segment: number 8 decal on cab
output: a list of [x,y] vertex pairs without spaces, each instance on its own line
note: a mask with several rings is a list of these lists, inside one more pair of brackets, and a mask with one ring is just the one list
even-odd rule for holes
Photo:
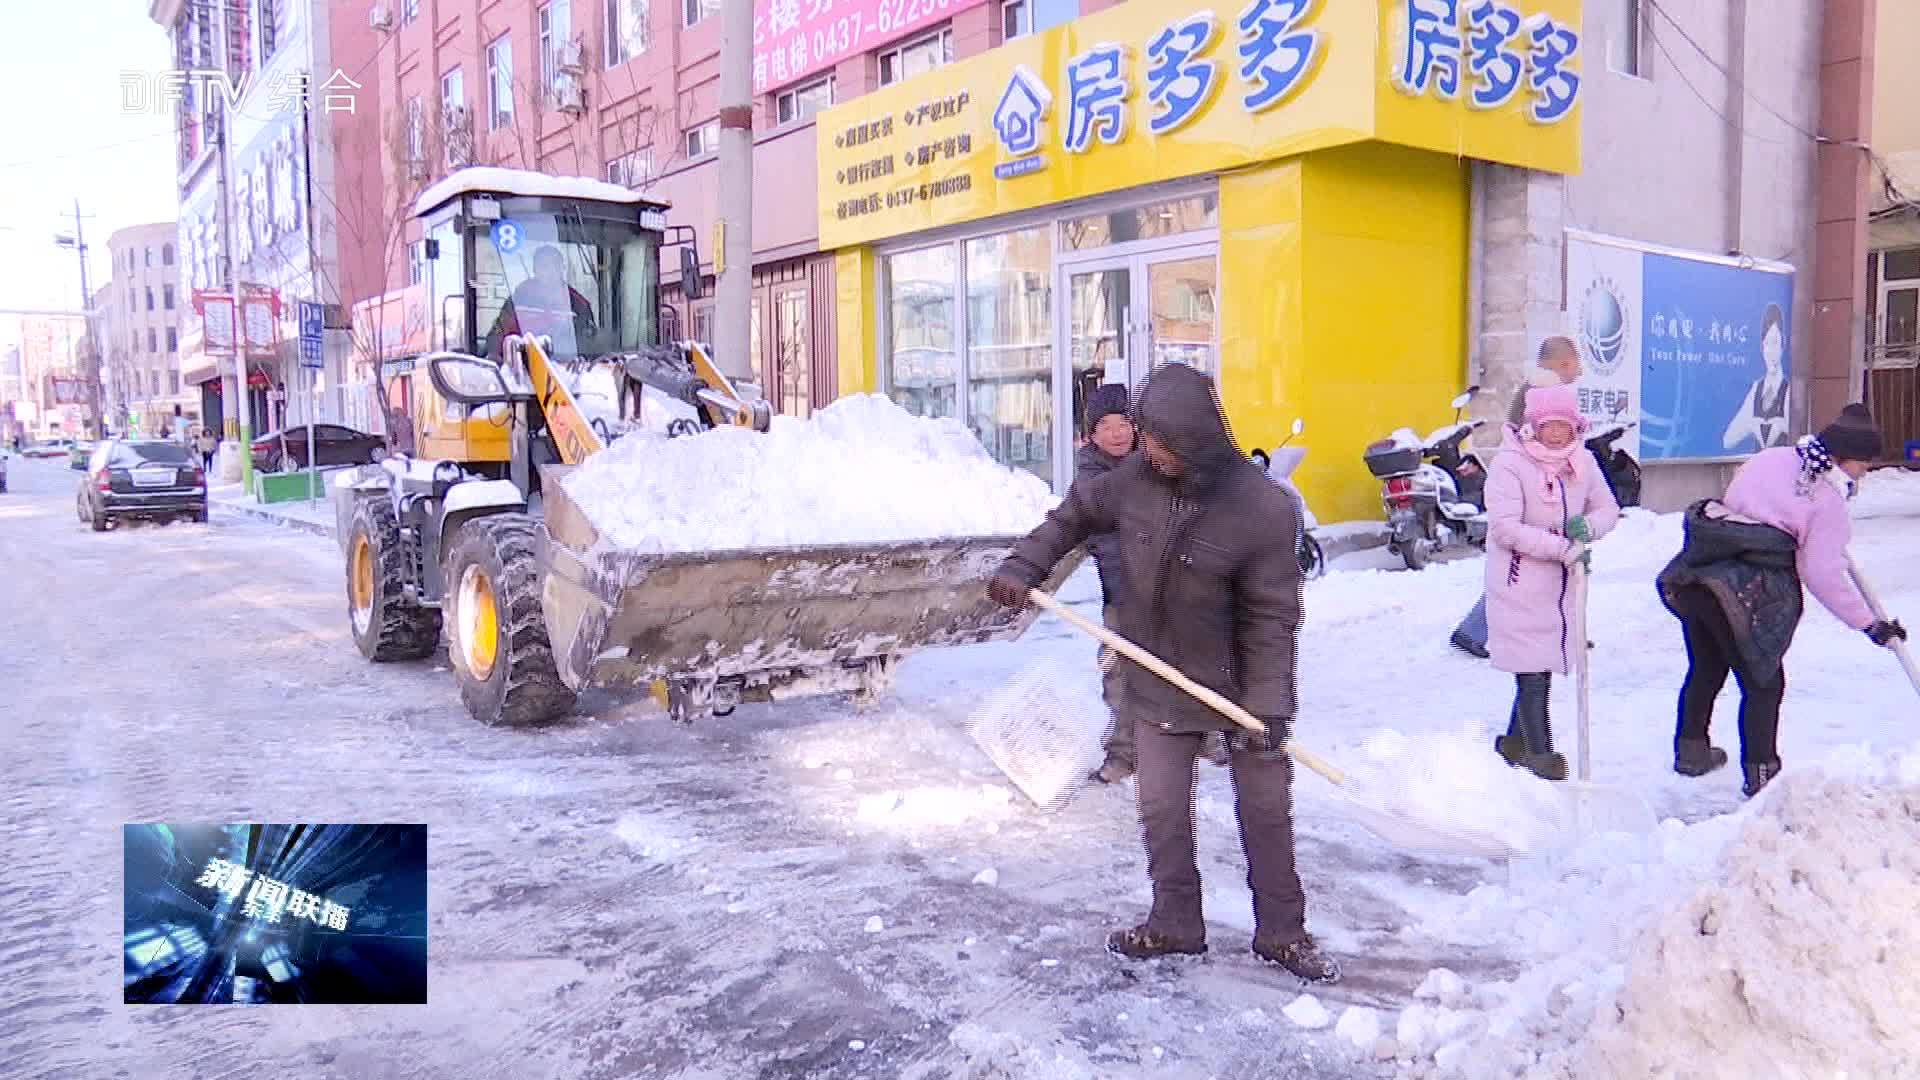
[[502,219],[495,222],[491,229],[491,239],[497,250],[502,253],[511,253],[518,249],[522,241],[523,235],[516,223],[510,219]]

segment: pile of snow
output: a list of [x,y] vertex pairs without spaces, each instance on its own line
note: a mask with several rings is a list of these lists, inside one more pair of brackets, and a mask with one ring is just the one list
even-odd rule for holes
[[1895,469],[1879,469],[1862,478],[1851,508],[1851,516],[1857,519],[1866,518],[1900,516],[1920,516],[1920,472]]
[[1492,750],[1490,733],[1474,722],[1454,732],[1410,735],[1387,728],[1376,732],[1363,743],[1361,760],[1348,772],[1345,806],[1360,822],[1401,848],[1432,853],[1497,858],[1512,854],[1552,851],[1572,836],[1572,805],[1564,790],[1526,771],[1510,767]]
[[884,544],[936,538],[1021,535],[1038,525],[1055,501],[1047,484],[1033,475],[1000,466],[966,428],[955,420],[917,418],[881,395],[857,395],[834,402],[805,421],[775,416],[767,434],[727,427],[677,439],[645,432],[626,435],[567,477],[566,489],[609,543],[647,553],[834,544]]
[[1427,917],[1428,928],[1462,943],[1520,943],[1526,968],[1513,981],[1473,987],[1436,973],[1417,995],[1439,999],[1409,1006],[1396,1030],[1402,1061],[1434,1061],[1436,1075],[1568,1080],[1630,1076],[1749,1077],[1904,1075],[1920,1057],[1920,1031],[1909,1020],[1920,1007],[1920,980],[1912,915],[1920,906],[1920,749],[1919,745],[1888,765],[1855,750],[1820,768],[1792,769],[1741,811],[1688,826],[1669,819],[1650,837],[1602,836],[1573,851],[1547,875],[1478,889]]

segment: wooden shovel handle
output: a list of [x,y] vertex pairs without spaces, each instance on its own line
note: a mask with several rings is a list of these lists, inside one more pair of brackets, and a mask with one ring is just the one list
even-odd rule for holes
[[[1861,572],[1849,551],[1847,557],[1850,576],[1876,619],[1886,621],[1889,617],[1873,589]],[[1890,644],[1906,673],[1916,692],[1920,694],[1920,669],[1909,651],[1906,642],[1896,639]]]
[[[1085,618],[1043,591],[1032,588],[1028,597],[1033,604],[1056,615],[1154,673],[1242,727],[1264,735],[1267,729],[1265,724],[1232,701],[1191,679],[1169,664],[1105,627]],[[1289,740],[1283,749],[1294,758],[1338,786],[1345,783],[1344,773]]]

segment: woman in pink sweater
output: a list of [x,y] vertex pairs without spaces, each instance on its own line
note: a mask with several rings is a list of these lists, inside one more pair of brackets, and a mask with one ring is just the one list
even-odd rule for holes
[[1495,666],[1516,676],[1516,696],[1507,733],[1495,741],[1496,748],[1511,765],[1523,766],[1546,779],[1565,780],[1567,760],[1553,750],[1549,714],[1551,676],[1572,672],[1575,657],[1572,566],[1587,563],[1589,546],[1613,528],[1619,509],[1592,453],[1586,452],[1580,438],[1588,426],[1579,413],[1575,389],[1564,385],[1527,390],[1523,425],[1506,427],[1503,448],[1489,469],[1486,494],[1489,529],[1486,580],[1490,659]]
[[1803,611],[1802,583],[1832,614],[1882,647],[1907,636],[1898,621],[1878,621],[1849,577],[1846,548],[1851,534],[1846,504],[1855,482],[1882,452],[1882,438],[1865,406],[1851,405],[1819,435],[1805,437],[1795,446],[1761,450],[1738,469],[1722,500],[1697,502],[1686,514],[1684,547],[1657,579],[1662,599],[1681,622],[1690,666],[1679,699],[1674,766],[1679,774],[1699,777],[1726,765],[1729,756],[1708,741],[1713,703],[1731,672],[1741,688],[1740,733],[1745,795],[1753,797],[1781,770],[1776,739],[1785,684],[1783,661]]

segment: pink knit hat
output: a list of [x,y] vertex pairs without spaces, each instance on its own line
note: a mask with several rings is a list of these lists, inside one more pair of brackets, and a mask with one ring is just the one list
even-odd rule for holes
[[1565,420],[1572,425],[1577,433],[1584,433],[1588,427],[1587,421],[1580,413],[1575,389],[1568,385],[1530,388],[1526,394],[1524,415],[1529,426],[1536,430],[1547,421],[1555,419]]

